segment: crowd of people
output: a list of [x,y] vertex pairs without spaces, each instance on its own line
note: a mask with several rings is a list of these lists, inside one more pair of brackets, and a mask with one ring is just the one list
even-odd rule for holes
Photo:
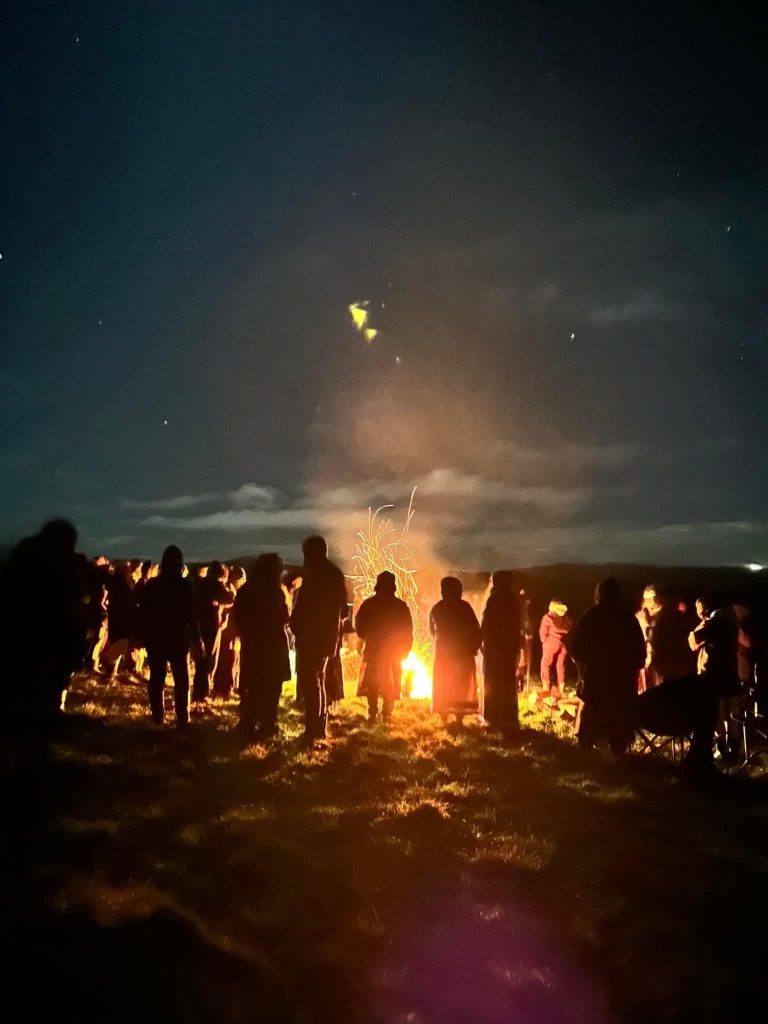
[[[104,557],[88,560],[77,552],[77,532],[70,523],[57,519],[17,545],[1,570],[0,594],[3,647],[11,656],[13,722],[30,724],[58,711],[72,673],[84,668],[108,677],[120,670],[146,680],[149,709],[154,724],[164,724],[166,677],[172,677],[176,725],[188,728],[191,708],[204,708],[210,696],[239,695],[239,727],[246,739],[270,740],[278,734],[278,707],[284,683],[292,677],[291,646],[295,652],[296,698],[304,714],[303,744],[311,745],[325,737],[329,706],[344,697],[341,652],[351,636],[362,649],[356,693],[367,700],[369,722],[389,721],[403,686],[403,665],[414,643],[414,625],[409,605],[398,595],[395,575],[384,571],[376,578],[374,592],[355,609],[349,601],[345,576],[329,558],[325,539],[313,535],[303,542],[303,565],[298,573],[287,574],[279,554],[261,554],[248,572],[216,562],[190,571],[178,546],[167,547],[158,566],[148,562],[110,564]],[[616,753],[627,750],[637,727],[692,732],[690,766],[705,771],[711,766],[715,733],[725,705],[759,679],[764,654],[746,608],[699,600],[692,619],[685,604],[664,599],[654,586],[646,588],[639,612],[626,603],[617,580],[608,577],[597,586],[594,604],[573,624],[564,601],[553,598],[539,625],[542,687],[555,702],[563,695],[569,663],[578,668],[576,737],[583,748],[605,739]],[[441,581],[441,596],[428,615],[434,646],[432,707],[444,719],[480,714],[489,727],[507,734],[519,728],[520,669],[532,628],[512,572],[497,571],[479,614],[464,597],[462,581],[450,575]]]

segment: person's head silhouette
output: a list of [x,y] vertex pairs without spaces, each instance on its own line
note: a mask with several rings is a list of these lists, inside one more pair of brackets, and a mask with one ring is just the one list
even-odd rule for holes
[[377,576],[375,586],[375,593],[378,595],[388,595],[393,596],[396,592],[396,579],[393,573],[389,571],[384,571]]
[[460,600],[463,593],[463,584],[457,577],[445,577],[440,582],[441,595],[444,600]]
[[613,577],[607,577],[599,582],[596,589],[595,596],[596,603],[608,605],[617,605],[621,603],[621,590],[618,580]]
[[164,550],[160,564],[160,574],[167,576],[176,576],[181,577],[184,566],[184,559],[181,549],[175,545],[170,545]]
[[302,546],[302,550],[304,557],[304,561],[306,565],[316,565],[324,561],[327,557],[328,548],[326,540],[322,536],[316,535],[311,535],[304,540]]

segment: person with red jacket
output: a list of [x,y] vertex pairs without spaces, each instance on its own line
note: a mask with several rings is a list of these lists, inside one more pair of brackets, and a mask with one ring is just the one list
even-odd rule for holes
[[[539,634],[542,647],[541,680],[544,687],[556,694],[562,690],[565,682],[565,669],[567,654],[567,638],[572,628],[572,622],[567,613],[567,606],[559,600],[551,600],[548,611],[541,620]],[[552,674],[554,667],[556,671],[556,684],[553,685]]]

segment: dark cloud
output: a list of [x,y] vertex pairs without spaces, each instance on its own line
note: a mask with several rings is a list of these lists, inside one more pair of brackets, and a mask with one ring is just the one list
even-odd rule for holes
[[[580,5],[349,4],[342,11],[308,1],[284,6],[193,4],[182,21],[167,3],[152,4],[126,19],[107,5],[84,4],[77,15],[20,10],[9,35],[8,143],[0,183],[11,204],[0,271],[8,368],[0,379],[1,459],[18,495],[5,513],[3,531],[21,531],[52,513],[75,514],[94,543],[112,537],[147,551],[182,535],[206,555],[272,544],[294,549],[303,530],[323,528],[347,551],[367,505],[393,501],[400,511],[417,485],[416,520],[425,554],[473,566],[574,557],[768,561],[761,525],[768,496],[764,383],[768,366],[764,276],[768,213],[763,177],[764,64],[744,15],[712,17],[698,5],[655,13],[639,7],[612,19]],[[369,345],[351,324],[348,305],[366,299],[377,337]],[[72,16],[88,25],[75,48]]]

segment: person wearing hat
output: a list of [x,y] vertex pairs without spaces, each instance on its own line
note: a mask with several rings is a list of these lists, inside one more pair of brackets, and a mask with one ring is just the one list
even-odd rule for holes
[[[541,620],[539,634],[542,647],[541,674],[542,685],[549,690],[552,696],[560,696],[565,683],[565,670],[567,654],[567,638],[572,628],[572,623],[567,614],[568,608],[563,602],[556,599],[550,602],[548,611]],[[553,669],[556,673],[556,682],[552,681]]]
[[402,663],[411,649],[413,638],[413,629],[411,613],[406,603],[396,596],[396,578],[390,571],[384,571],[377,576],[374,595],[366,599],[359,608],[355,623],[356,631],[364,643],[363,656],[358,686],[358,696],[367,697],[370,723],[378,721],[380,699],[382,720],[386,723],[391,717],[395,700],[400,696]]

